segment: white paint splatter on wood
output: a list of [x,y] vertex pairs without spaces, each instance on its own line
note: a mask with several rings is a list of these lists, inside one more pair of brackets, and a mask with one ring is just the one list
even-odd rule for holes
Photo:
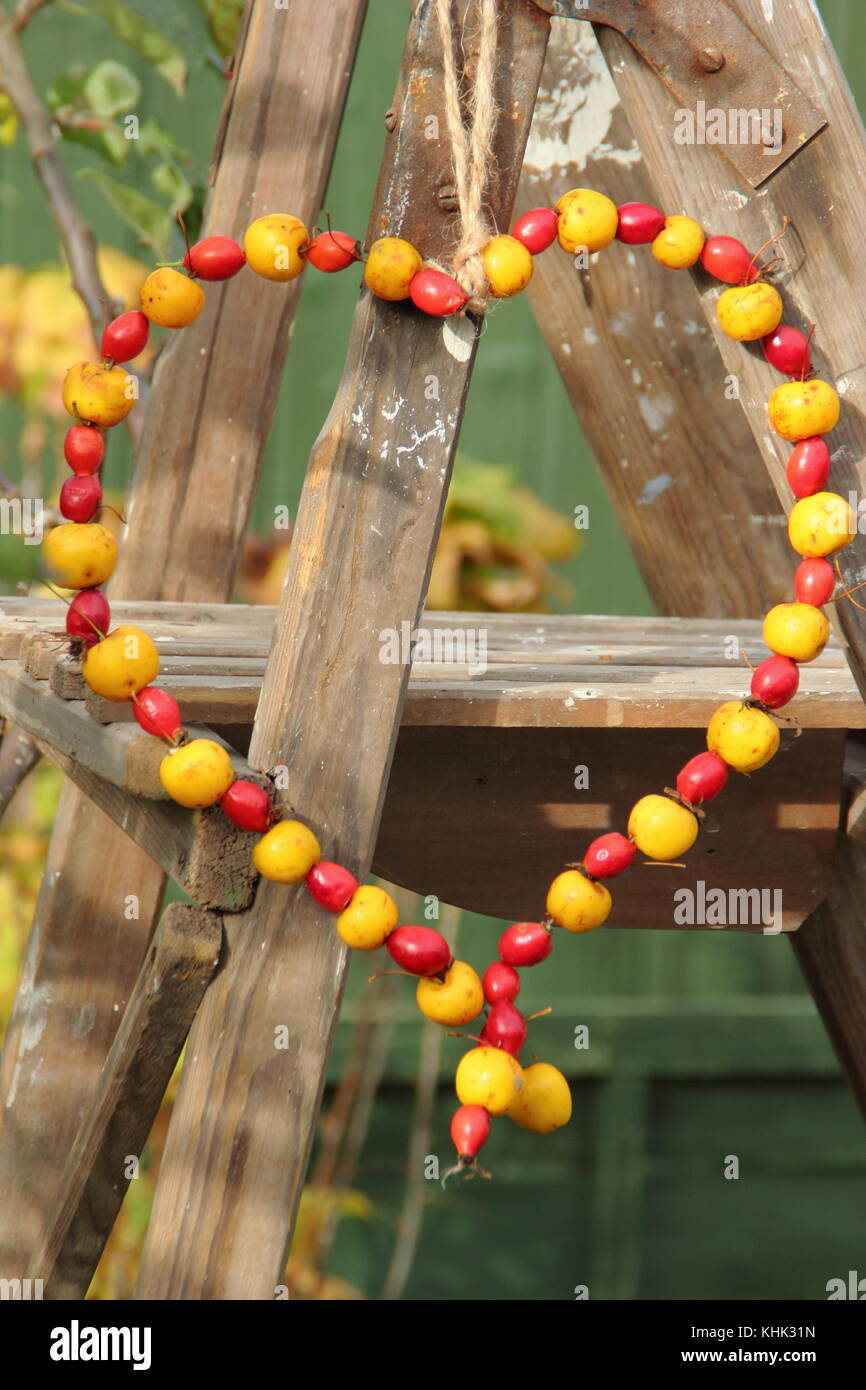
[[652,505],[658,497],[674,484],[675,480],[669,473],[662,473],[648,480],[645,484],[641,495],[638,499],[638,505]]
[[648,429],[656,433],[661,432],[664,428],[665,424],[674,414],[676,410],[676,403],[673,397],[667,392],[659,392],[654,395],[642,392],[637,399],[640,413]]

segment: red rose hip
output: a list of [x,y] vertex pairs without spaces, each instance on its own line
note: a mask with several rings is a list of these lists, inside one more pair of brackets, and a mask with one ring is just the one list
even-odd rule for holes
[[626,837],[617,832],[611,832],[595,839],[588,848],[584,856],[583,864],[592,877],[600,879],[616,876],[624,872],[631,864],[636,852],[636,845]]
[[753,673],[751,684],[751,697],[771,709],[779,708],[789,702],[796,693],[799,683],[799,667],[795,661],[786,656],[774,655],[760,663]]
[[728,779],[728,766],[716,752],[705,752],[695,756],[685,764],[678,774],[676,781],[676,789],[684,799],[693,805],[697,805],[718,795],[723,789]]
[[524,1017],[511,1001],[501,1000],[492,1006],[480,1036],[481,1043],[501,1049],[517,1057],[526,1039],[527,1027]]
[[66,479],[60,490],[59,499],[59,507],[62,515],[68,520],[79,523],[85,523],[91,520],[98,507],[102,497],[102,488],[98,478],[94,475],[75,475]]
[[110,609],[108,601],[100,589],[86,589],[79,592],[69,605],[66,620],[66,630],[68,635],[81,640],[88,647],[93,645],[108,633],[110,624]]
[[411,925],[404,925],[396,928],[387,938],[386,947],[394,962],[403,969],[415,975],[424,976],[440,975],[448,968],[452,959],[450,948],[441,933],[430,927]]
[[243,267],[246,261],[244,250],[236,240],[224,235],[215,235],[203,239],[193,245],[184,257],[183,264],[190,274],[205,281],[221,281],[232,277]]
[[335,914],[342,913],[358,887],[357,879],[347,870],[338,864],[327,861],[320,861],[307,874],[305,882],[312,898],[327,910]]
[[786,478],[795,496],[800,499],[813,495],[824,490],[828,479],[831,463],[829,448],[823,437],[815,436],[800,440],[792,450],[786,465]]
[[457,312],[465,306],[469,297],[453,277],[431,267],[424,267],[413,276],[410,285],[410,296],[416,307],[429,315],[441,317],[449,316]]
[[541,207],[529,210],[523,214],[514,222],[510,235],[519,241],[533,254],[539,254],[549,247],[557,237],[558,216],[554,209]]
[[266,789],[244,779],[237,779],[228,789],[220,800],[221,807],[228,818],[241,830],[265,833],[271,826],[272,804],[271,799]]
[[485,1000],[490,1004],[494,1004],[502,1000],[514,1001],[520,992],[521,980],[517,970],[501,961],[494,961],[487,967],[482,978],[482,984]]
[[800,378],[810,371],[811,357],[809,342],[805,335],[791,326],[781,324],[774,332],[760,340],[766,360],[781,373],[794,378]]
[[181,731],[181,718],[178,704],[170,694],[153,686],[148,686],[139,691],[133,700],[133,714],[140,727],[153,736],[171,740]]
[[102,335],[101,348],[103,360],[124,363],[138,356],[144,349],[148,341],[149,321],[141,311],[128,311],[119,316],[106,326]]
[[451,1120],[450,1134],[459,1158],[469,1160],[474,1158],[487,1140],[490,1130],[490,1116],[483,1107],[476,1105],[465,1105],[458,1108]]
[[665,225],[665,215],[657,208],[641,202],[629,202],[618,207],[618,225],[616,237],[625,244],[645,244],[653,241]]
[[701,265],[710,275],[726,284],[733,285],[744,284],[748,275],[749,281],[754,281],[759,274],[754,266],[750,271],[751,256],[744,244],[735,238],[724,236],[711,236],[705,241],[700,257]]
[[307,259],[319,270],[326,273],[333,273],[345,269],[360,258],[360,249],[356,240],[345,232],[326,230],[317,234],[309,244],[306,251]]
[[64,456],[72,471],[80,476],[90,475],[96,472],[102,463],[104,455],[104,439],[99,429],[90,425],[73,425],[67,432],[64,441]]
[[540,923],[516,923],[506,929],[501,936],[499,943],[499,955],[501,961],[516,968],[535,965],[545,959],[552,951],[552,942],[550,932]]
[[827,603],[834,593],[837,576],[832,564],[826,558],[812,557],[801,560],[795,571],[794,578],[795,597],[800,602],[820,607]]

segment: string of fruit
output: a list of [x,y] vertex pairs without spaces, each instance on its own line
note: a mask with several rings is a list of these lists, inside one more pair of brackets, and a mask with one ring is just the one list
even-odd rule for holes
[[656,261],[675,270],[701,266],[726,286],[716,305],[721,328],[736,341],[761,342],[767,361],[791,380],[774,388],[767,405],[771,427],[793,446],[786,471],[796,499],[788,524],[790,542],[801,558],[794,577],[795,601],[773,606],[763,624],[770,655],[753,671],[749,697],[723,703],[709,721],[706,747],[680,768],[673,787],[641,797],[631,809],[625,834],[613,831],[592,840],[581,862],[567,866],[550,884],[541,922],[511,924],[500,938],[499,956],[480,977],[468,963],[453,959],[444,937],[432,927],[398,924],[398,906],[382,887],[362,884],[340,864],[324,860],[315,832],[298,819],[284,818],[266,788],[235,777],[227,749],[212,739],[186,740],[176,700],[153,684],[159,670],[158,650],[144,630],[127,625],[109,633],[110,607],[100,588],[115,568],[116,543],[95,519],[102,496],[97,474],[104,454],[103,431],[122,421],[135,402],[134,380],[122,367],[143,351],[151,322],[174,330],[194,322],[205,304],[200,282],[227,280],[245,265],[271,281],[292,281],[310,264],[329,274],[363,260],[365,284],[374,295],[390,301],[410,300],[424,313],[442,318],[464,311],[470,299],[457,280],[402,238],[382,237],[364,254],[357,240],[329,227],[311,237],[299,218],[273,213],[251,223],[242,245],[227,236],[210,236],[188,249],[182,263],[153,270],[141,289],[141,310],[121,314],[103,331],[101,363],[78,363],[67,374],[62,397],[75,422],[66,436],[65,455],[74,473],[60,491],[60,509],[69,522],[50,531],[44,544],[48,567],[66,588],[80,590],[68,609],[66,630],[83,651],[83,676],[90,689],[112,701],[131,700],[138,725],[170,745],[159,770],[166,794],[189,809],[219,805],[236,827],[260,835],[252,852],[257,872],[273,882],[305,885],[317,903],[334,915],[341,940],[354,949],[369,951],[385,945],[399,969],[417,979],[416,1000],[423,1015],[450,1029],[463,1029],[488,1008],[480,1035],[456,1068],[458,1107],[450,1127],[461,1172],[473,1174],[493,1116],[504,1115],[537,1134],[551,1132],[571,1118],[571,1095],[563,1073],[547,1063],[519,1064],[529,1021],[517,1007],[521,969],[538,964],[551,953],[553,927],[580,934],[603,925],[613,905],[606,881],[626,872],[639,850],[651,862],[677,862],[697,839],[703,804],[723,791],[731,769],[748,774],[768,763],[780,746],[779,728],[772,715],[794,698],[801,664],[819,656],[830,634],[823,607],[834,595],[837,575],[827,557],[854,538],[854,517],[843,497],[825,490],[831,458],[824,437],[838,422],[839,398],[830,383],[811,377],[810,337],[782,322],[782,299],[756,260],[734,237],[706,236],[696,220],[635,202],[618,206],[596,190],[573,189],[552,208],[535,208],[517,219],[509,235],[495,235],[482,252],[491,297],[507,298],[527,287],[536,256],[557,240],[568,253],[598,253],[616,239],[629,245],[649,244]]

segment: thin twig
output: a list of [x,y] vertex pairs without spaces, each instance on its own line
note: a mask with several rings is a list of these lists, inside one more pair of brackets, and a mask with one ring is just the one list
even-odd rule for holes
[[10,16],[10,23],[13,33],[17,35],[21,33],[35,13],[46,6],[52,0],[21,0]]
[[[415,1081],[415,1094],[407,1156],[406,1182],[401,1210],[396,1224],[396,1238],[382,1293],[382,1301],[396,1301],[401,1298],[413,1266],[422,1227],[430,1186],[424,1170],[425,1157],[430,1151],[433,1122],[444,1035],[444,1029],[433,1026],[424,1029]],[[442,904],[441,931],[454,951],[461,918],[460,909]]]
[[[10,501],[23,498],[21,486],[15,483],[0,469],[0,496]],[[43,506],[41,514],[43,528],[49,529],[61,523],[63,518],[55,508]]]
[[102,299],[109,299],[97,269],[95,239],[90,228],[79,213],[68,177],[58,154],[50,117],[34,87],[13,28],[13,16],[0,17],[0,66],[3,87],[16,111],[26,137],[32,161],[43,188],[67,254],[73,284],[86,308],[96,341],[101,337]]
[[[32,0],[24,0],[12,15],[0,12],[0,84],[14,107],[25,135],[34,167],[42,186],[66,253],[73,286],[84,304],[96,344],[101,340],[104,302],[111,302],[100,276],[96,258],[96,242],[92,230],[79,212],[70,182],[57,150],[51,119],[33,84],[16,35],[39,6]],[[130,412],[126,424],[135,445],[139,440],[144,410]]]
[[13,797],[30,772],[40,759],[41,753],[34,739],[22,729],[11,723],[7,725],[0,744],[0,820],[3,817]]
[[[325,1134],[330,1140],[327,1146],[323,1138],[322,1154],[310,1179],[310,1188],[342,1194],[351,1188],[368,1132],[375,1099],[384,1075],[394,1031],[395,982],[390,980],[376,992],[366,991],[360,996],[358,1021],[332,1107],[327,1116]],[[310,1243],[310,1262],[319,1275],[319,1288],[324,1284],[331,1250],[341,1218],[340,1205],[335,1203],[318,1225]]]

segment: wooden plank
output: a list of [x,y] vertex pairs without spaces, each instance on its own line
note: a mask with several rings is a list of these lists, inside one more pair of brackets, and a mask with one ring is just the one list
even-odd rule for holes
[[[261,690],[261,679],[247,678],[228,678],[208,676],[205,680],[193,677],[173,677],[160,679],[160,686],[172,694],[179,704],[183,722],[245,727],[252,726]],[[134,716],[125,705],[119,709],[116,705],[88,691],[84,702],[90,718],[101,724],[132,721]]]
[[191,812],[169,801],[159,802],[126,792],[92,773],[75,759],[44,742],[38,742],[43,752],[143,853],[201,906],[237,913],[252,903],[259,878],[252,868],[251,852],[256,836],[235,830],[217,807]]
[[[792,940],[793,948],[840,1062],[846,1074],[860,1112],[866,1121],[866,926],[863,909],[866,901],[866,847],[862,839],[862,827],[851,819],[862,813],[862,782],[846,800],[845,825],[855,832],[839,834],[833,878],[826,900],[819,905]],[[862,748],[856,748],[857,760],[862,771]]]
[[[271,660],[249,755],[254,767],[285,760],[292,770],[287,798],[318,830],[324,851],[364,876],[369,868],[408,672],[379,660],[378,634],[420,614],[474,356],[476,332],[467,320],[457,338],[454,325],[427,320],[405,304],[387,305],[362,293],[340,389],[310,462],[296,523]],[[279,1280],[304,1176],[343,984],[346,952],[330,921],[306,894],[262,883],[255,910],[226,923],[231,952],[196,1018],[163,1162],[137,1290],[138,1298],[270,1299]],[[423,138],[433,115],[443,131],[441,52],[433,6],[419,5],[413,15],[368,235],[399,234],[419,244],[427,256],[446,257],[454,234],[434,192],[448,158],[446,145]],[[498,108],[493,179],[486,195],[497,226],[508,221],[548,33],[548,20],[527,0],[499,4]],[[289,1047],[275,1051],[273,1028],[282,1023],[289,1029]]]
[[[630,667],[558,670],[549,682],[505,680],[497,673],[470,680],[463,671],[413,670],[403,711],[403,726],[474,727],[609,727],[614,726],[703,727],[720,701],[745,697],[748,681],[729,670],[643,668],[638,681]],[[261,684],[209,677],[206,682],[177,676],[160,683],[178,699],[185,721],[246,728],[252,725],[260,697]],[[801,728],[866,728],[866,710],[847,669],[816,671],[802,681],[798,695],[797,720]],[[118,714],[109,702],[88,698],[86,705],[93,718],[109,724]],[[132,717],[123,711],[122,719],[128,723]],[[540,673],[529,669],[528,676],[537,677]]]
[[[0,1267],[14,1277],[54,1198],[62,1164],[118,1026],[117,1003],[128,998],[152,933],[165,882],[152,861],[72,786],[64,788],[13,1017],[8,1030],[0,1093]],[[223,286],[208,285],[206,308],[194,326],[174,337],[159,360],[149,398],[126,534],[109,598],[132,600],[136,620],[146,625],[146,601],[164,599],[223,604],[230,598],[258,469],[282,374],[300,283],[281,286],[242,274]],[[289,0],[288,6],[253,5],[242,48],[236,53],[234,89],[220,160],[206,210],[205,231],[236,233],[262,212],[287,209],[312,224],[321,207],[367,0],[332,0],[310,25],[305,0]],[[135,922],[123,919],[124,897],[137,895],[140,915]],[[237,323],[255,323],[255,334],[237,333]],[[301,87],[316,92],[316,101],[299,101]],[[85,1034],[76,1023],[80,1016],[89,1020]]]
[[[815,6],[776,0],[771,21],[761,0],[736,0],[734,7],[828,118],[828,126],[755,194],[736,180],[711,146],[678,144],[672,138],[673,103],[631,54],[626,42],[612,30],[599,31],[599,40],[635,133],[652,167],[663,207],[687,211],[713,232],[734,235],[755,248],[790,219],[787,235],[776,246],[786,258],[778,282],[785,301],[785,321],[803,328],[816,322],[812,359],[817,373],[835,384],[843,401],[840,421],[830,439],[833,463],[830,487],[857,502],[866,495],[866,378],[859,364],[866,360],[866,327],[851,288],[866,276],[866,249],[861,231],[866,208],[866,136],[854,101]],[[804,924],[804,941],[794,947],[862,1110],[866,1093],[866,1048],[862,1026],[866,997],[866,932],[862,906],[860,848],[841,840],[832,894],[813,920]],[[766,397],[780,379],[762,358],[728,339],[718,327],[714,308],[720,286],[696,275],[702,309],[722,357],[716,390],[721,392],[724,374],[734,376],[756,446],[786,510],[793,504],[783,472],[789,448],[767,425]],[[835,615],[848,644],[853,675],[861,691],[866,693],[866,623],[863,612],[843,602]],[[839,557],[845,582],[855,585],[866,576],[866,541],[861,531]],[[773,110],[773,94],[768,92],[766,106]]]
[[32,1277],[44,1280],[45,1297],[83,1301],[126,1191],[130,1177],[130,1158],[139,1158],[174,1070],[194,1016],[219,962],[222,939],[222,920],[217,914],[189,905],[173,903],[164,912],[126,1008],[92,1102],[68,1155],[54,1208],[31,1260]]
[[[212,657],[180,656],[169,656],[161,664],[161,671],[168,675],[202,675],[223,673],[235,675],[239,678],[257,676],[261,680],[266,662],[260,658],[227,658],[223,660]],[[50,667],[49,682],[52,692],[62,700],[84,700],[87,690],[78,660],[66,654],[54,657]]]
[[[574,669],[549,684],[510,685],[496,680],[439,684],[420,682],[409,691],[404,712],[403,726],[506,728],[542,727],[567,729],[615,727],[705,728],[714,710],[724,700],[744,698],[748,693],[748,680],[731,672],[688,670],[674,673],[665,668],[641,672],[642,681],[609,684],[598,681],[596,669]],[[827,671],[802,687],[797,706],[797,721],[802,729],[829,728],[845,729],[866,727],[866,710],[846,675]]]
[[[522,661],[528,653],[539,663],[571,657],[605,661],[621,654],[622,661],[645,662],[648,654],[657,653],[660,664],[728,665],[732,637],[751,655],[762,652],[761,620],[738,618],[621,616],[617,615],[442,612],[425,610],[418,628],[410,624],[387,639],[402,650],[420,641],[422,654],[414,665],[424,667],[424,643],[446,648],[450,639],[458,647],[476,637],[494,661]],[[196,616],[203,605],[189,604],[189,618],[183,619],[185,605],[151,603],[142,617],[166,661],[174,655],[223,655],[245,657],[269,653],[274,639],[274,608],[224,605],[226,616],[207,620]],[[37,632],[46,640],[62,637],[60,627],[43,622],[36,600],[35,616],[21,613],[0,621],[0,637],[18,633],[19,644]],[[847,665],[839,643],[832,636],[825,651],[813,665]],[[134,604],[116,605],[118,623],[135,619]]]
[[[546,886],[564,865],[580,858],[591,839],[611,829],[623,830],[637,795],[671,785],[678,768],[705,745],[699,733],[649,728],[508,729],[403,727],[399,736],[373,862],[375,871],[390,881],[472,911],[510,920],[538,920],[544,911]],[[699,837],[680,867],[636,867],[610,885],[615,905],[606,929],[763,929],[760,919],[724,924],[732,906],[738,916],[755,916],[757,899],[730,898],[730,890],[763,890],[768,911],[781,904],[780,929],[794,931],[830,890],[836,841],[845,734],[840,730],[814,730],[802,739],[784,733],[782,752],[758,774],[748,778],[734,774],[717,802],[711,803]],[[678,922],[675,913],[690,901],[673,897],[682,888],[693,895],[694,916],[710,919]],[[706,895],[717,888],[725,892],[725,915],[715,922]]]
[[[664,271],[645,248],[614,243],[583,272],[556,246],[537,258],[529,295],[535,315],[598,463],[606,487],[653,600],[661,613],[750,616],[787,595],[788,549],[773,487],[762,469],[754,467],[755,450],[749,427],[735,403],[727,400],[715,343],[699,312],[691,275]],[[660,196],[645,146],[644,156],[588,24],[558,18],[554,21],[518,198],[519,209],[554,204],[566,189],[577,186],[599,188],[615,201],[655,201]],[[630,63],[640,62],[629,47]]]
[[[830,441],[833,452],[832,488],[866,496],[866,420],[859,405],[866,392],[866,376],[853,365],[866,359],[866,326],[845,287],[866,275],[866,250],[861,232],[866,200],[866,138],[856,107],[815,7],[781,0],[770,23],[760,0],[735,0],[734,6],[803,89],[825,112],[829,124],[794,158],[788,161],[758,193],[739,183],[714,145],[679,143],[672,138],[674,111],[668,92],[651,76],[621,36],[610,29],[598,30],[599,41],[635,134],[653,171],[654,181],[664,207],[688,210],[710,233],[734,235],[755,248],[790,219],[789,232],[774,248],[786,257],[778,279],[785,303],[785,321],[799,325],[817,322],[812,355],[816,371],[839,384],[843,413]],[[699,294],[695,296],[722,357],[713,377],[704,384],[709,395],[723,396],[726,378],[732,373],[739,385],[739,399],[726,402],[730,421],[742,407],[754,438],[753,452],[762,458],[785,511],[794,502],[783,473],[790,447],[768,427],[766,398],[782,378],[763,358],[727,337],[718,326],[715,307],[722,285],[698,273],[689,276]],[[866,622],[853,605],[841,604],[837,616],[862,668],[866,660]],[[839,558],[849,581],[858,582],[866,565],[866,540],[861,533]],[[745,581],[751,549],[724,568]],[[702,428],[698,448],[716,447],[720,432]],[[647,276],[660,270],[666,287],[679,273],[665,271],[650,260]],[[794,566],[790,555],[785,569],[789,576]],[[767,93],[767,108],[773,108],[772,93]]]
[[[276,609],[272,606],[243,604],[228,602],[207,602],[112,598],[111,609],[117,624],[128,622],[148,626],[152,623],[207,624],[261,623],[263,627],[272,626]],[[34,594],[25,596],[0,595],[0,631],[20,620],[53,623],[59,631],[63,629],[65,609],[61,600]]]
[[1,662],[0,667],[0,708],[7,717],[13,720],[35,737],[56,745],[118,786],[125,786],[128,744],[131,738],[147,738],[136,725],[117,725],[120,737],[106,737],[106,730],[89,719],[81,702],[58,700],[47,691],[45,683],[23,673],[17,662]]
[[[134,721],[100,725],[91,719],[83,702],[57,698],[40,682],[21,672],[16,663],[0,663],[0,708],[23,729],[101,778],[133,794],[156,800],[168,800],[159,778],[159,767],[167,749],[162,741],[143,732]],[[226,745],[238,777],[255,776],[245,760],[207,727],[191,725],[186,728],[190,738],[211,738]]]

